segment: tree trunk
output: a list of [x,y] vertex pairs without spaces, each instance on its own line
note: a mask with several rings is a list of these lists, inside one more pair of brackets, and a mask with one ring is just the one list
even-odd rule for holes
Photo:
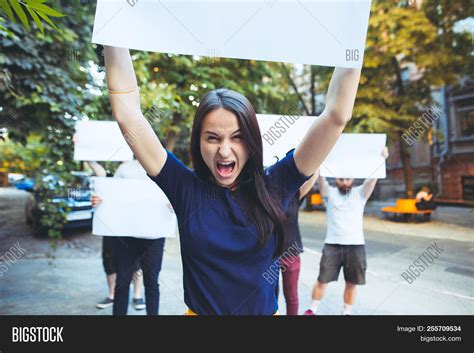
[[[176,140],[177,138],[176,133],[174,130],[170,129],[167,133],[166,140],[166,149],[172,153],[173,153],[176,146]],[[178,113],[173,113],[172,122],[171,126],[179,126],[181,121],[183,121],[183,120],[182,116]]]
[[430,177],[432,188],[431,192],[434,194],[438,194],[439,193],[437,181],[436,183],[436,163],[434,163],[434,147],[435,149],[433,142],[433,127],[430,127],[428,133],[429,153],[430,173]]
[[413,172],[412,168],[410,164],[410,157],[408,149],[401,136],[404,133],[400,130],[399,132],[398,141],[400,157],[402,164],[403,172],[404,176],[405,190],[405,196],[408,198],[414,198],[414,183]]
[[173,130],[169,130],[167,134],[166,141],[166,148],[169,152],[173,153],[176,145],[176,134]]
[[281,63],[281,67],[288,81],[293,88],[305,112],[307,116],[311,115],[310,112],[307,107],[303,98],[303,97],[299,91],[297,86],[293,79],[291,77],[290,73],[284,63]]
[[[398,134],[398,143],[399,149],[402,165],[404,177],[405,187],[405,194],[407,198],[414,198],[414,183],[413,170],[410,164],[410,157],[407,145],[402,138],[403,131],[399,129]],[[404,86],[401,74],[400,66],[396,57],[392,57],[392,64],[393,64],[396,77],[397,93],[398,96],[402,96],[405,92]]]

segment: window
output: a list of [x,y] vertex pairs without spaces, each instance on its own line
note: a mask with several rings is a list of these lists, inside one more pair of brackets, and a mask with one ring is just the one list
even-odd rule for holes
[[458,116],[460,121],[460,135],[463,136],[469,136],[474,135],[474,106],[467,110],[457,113]]
[[456,101],[455,105],[455,109],[456,119],[459,124],[459,136],[461,137],[474,136],[474,96],[470,96],[457,101]]
[[474,200],[474,176],[463,176],[462,179],[463,200]]

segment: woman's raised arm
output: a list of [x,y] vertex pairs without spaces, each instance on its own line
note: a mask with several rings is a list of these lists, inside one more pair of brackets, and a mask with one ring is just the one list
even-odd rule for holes
[[152,128],[142,113],[140,105],[140,97],[132,61],[128,49],[105,46],[105,57],[106,75],[110,101],[113,114],[118,123],[123,134],[132,151],[147,173],[153,176],[159,174],[167,158],[166,152]]
[[328,90],[325,108],[320,117],[313,123],[300,144],[296,149],[294,153],[294,157],[297,168],[303,174],[308,176],[318,169],[338,139],[351,117],[360,77],[361,69],[336,68],[333,74]]

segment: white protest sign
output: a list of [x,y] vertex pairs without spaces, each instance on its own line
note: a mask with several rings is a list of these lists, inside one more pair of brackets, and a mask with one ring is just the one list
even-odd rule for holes
[[148,51],[203,56],[210,58],[221,57],[319,65],[325,66],[362,68],[371,1],[367,0],[139,0],[97,0],[97,6],[92,41],[99,44]]
[[[331,151],[321,165],[320,172],[322,176],[331,177],[360,178],[386,178],[385,158],[381,155],[386,143],[386,134],[342,134]],[[313,116],[256,114],[258,120],[263,146],[263,165],[268,167],[284,157],[288,151],[298,146],[311,126],[318,118]]]
[[130,179],[93,177],[94,192],[104,200],[95,211],[93,219],[93,234],[104,236],[128,236],[147,239],[173,237],[177,231],[177,221],[174,212],[170,209],[168,199],[161,189],[151,180],[143,179]]
[[260,132],[262,136],[263,150],[263,162],[264,166],[269,166],[273,164],[284,157],[289,150],[296,148],[301,141],[311,125],[318,117],[310,116],[302,116],[289,114],[283,115],[257,114],[257,119],[259,124]]
[[321,175],[327,177],[350,178],[376,178],[381,179],[386,178],[386,161],[382,154],[383,149],[386,145],[386,134],[342,134],[329,154],[321,166],[320,171]]
[[74,159],[84,161],[127,161],[133,159],[133,153],[127,144],[116,121],[89,121],[78,121],[76,125]]

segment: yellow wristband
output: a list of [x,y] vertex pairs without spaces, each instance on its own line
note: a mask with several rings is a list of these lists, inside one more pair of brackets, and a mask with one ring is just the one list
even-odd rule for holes
[[138,87],[135,87],[135,88],[128,90],[118,91],[112,90],[108,90],[109,94],[125,94],[130,93],[134,91],[138,90]]

